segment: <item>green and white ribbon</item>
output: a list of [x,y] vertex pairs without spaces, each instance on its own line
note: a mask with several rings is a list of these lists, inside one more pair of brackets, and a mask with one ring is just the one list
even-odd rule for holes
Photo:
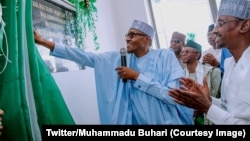
[[95,24],[98,18],[97,13],[97,9],[95,5],[96,0],[67,0],[71,3],[75,5],[76,11],[76,21],[75,21],[77,26],[76,29],[77,34],[76,37],[76,45],[80,48],[84,48],[86,47],[85,42],[85,38],[86,40],[87,33],[91,32],[93,36],[93,40],[95,45],[95,49],[98,50],[99,48],[100,47],[98,42],[97,41],[98,38],[96,32],[96,28]]
[[[11,62],[8,58],[8,45],[7,38],[4,27],[5,27],[5,23],[2,18],[2,7],[0,3],[0,27],[1,25],[0,30],[0,50],[2,53],[2,54],[0,53],[0,56],[3,56],[5,60],[5,62],[2,69],[0,70],[0,74],[2,74],[6,68],[9,61],[11,64]],[[6,55],[3,49],[3,37],[5,37],[6,47]]]

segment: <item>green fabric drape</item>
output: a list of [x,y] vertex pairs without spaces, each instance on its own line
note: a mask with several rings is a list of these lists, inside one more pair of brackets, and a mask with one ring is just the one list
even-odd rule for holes
[[[35,140],[34,135],[41,134],[33,129],[35,123],[41,129],[44,124],[50,125],[57,124],[75,124],[61,93],[55,81],[47,68],[36,47],[34,42],[32,20],[32,0],[6,0],[0,0],[1,4],[5,7],[3,10],[3,18],[6,24],[5,29],[8,41],[9,57],[8,57],[11,63],[8,63],[7,67],[4,72],[0,76],[0,108],[4,110],[5,113],[3,117],[3,121],[4,129],[0,138],[1,141],[31,141]],[[4,57],[0,56],[0,67],[2,67],[6,60]],[[6,53],[7,47],[3,40],[3,49]],[[36,123],[32,122],[35,118]],[[36,113],[31,112],[32,110]]]

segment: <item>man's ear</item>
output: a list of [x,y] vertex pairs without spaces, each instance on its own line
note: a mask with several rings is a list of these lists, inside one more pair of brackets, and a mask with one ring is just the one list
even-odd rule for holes
[[200,60],[201,57],[201,53],[198,52],[196,56],[197,60]]
[[152,41],[150,37],[148,36],[146,36],[147,43],[148,43],[150,47],[152,45]]
[[249,31],[250,29],[250,19],[246,19],[248,20],[243,20],[241,24],[240,31],[240,33],[245,33]]

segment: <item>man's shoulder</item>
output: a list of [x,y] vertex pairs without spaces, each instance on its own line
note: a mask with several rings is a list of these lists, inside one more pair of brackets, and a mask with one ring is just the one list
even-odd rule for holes
[[212,66],[211,66],[204,64],[203,63],[203,68],[205,72],[206,73],[210,73],[208,72],[220,74],[221,72],[220,68]]
[[170,54],[174,54],[174,51],[170,48],[161,48],[157,49],[152,49],[150,50],[151,52],[152,53],[165,55]]

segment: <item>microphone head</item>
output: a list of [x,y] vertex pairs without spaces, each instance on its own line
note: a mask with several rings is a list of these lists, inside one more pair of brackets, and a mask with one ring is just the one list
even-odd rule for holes
[[121,48],[120,51],[121,56],[126,56],[127,51],[126,48]]

